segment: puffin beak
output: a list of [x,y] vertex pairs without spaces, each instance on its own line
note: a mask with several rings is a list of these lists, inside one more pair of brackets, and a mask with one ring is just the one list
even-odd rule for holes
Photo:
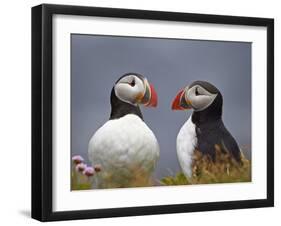
[[141,96],[137,97],[139,103],[144,104],[144,106],[149,107],[156,107],[158,102],[158,99],[157,94],[153,85],[148,83],[148,82],[145,78],[144,82],[145,86],[145,92]]
[[158,102],[158,97],[155,89],[153,85],[151,84],[149,84],[150,95],[150,99],[149,102],[144,106],[151,107],[156,107]]
[[172,103],[172,110],[185,110],[190,109],[192,108],[191,103],[191,101],[190,100],[186,100],[185,95],[185,90],[183,89],[181,90],[180,90],[174,99]]

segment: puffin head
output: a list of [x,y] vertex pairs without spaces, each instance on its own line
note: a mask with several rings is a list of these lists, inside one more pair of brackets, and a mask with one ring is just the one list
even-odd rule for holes
[[152,84],[149,83],[147,79],[143,76],[139,74],[135,73],[128,73],[120,77],[115,84],[114,87],[114,91],[117,98],[122,101],[130,104],[136,106],[140,104],[141,104],[148,107],[156,107],[157,105],[157,94]]
[[222,96],[220,92],[215,86],[208,82],[204,81],[195,81],[190,85],[179,91],[174,100],[173,99],[172,108],[174,110],[183,110],[192,109],[196,112],[200,112],[206,110],[210,108],[214,108],[213,109],[221,112],[222,104]]

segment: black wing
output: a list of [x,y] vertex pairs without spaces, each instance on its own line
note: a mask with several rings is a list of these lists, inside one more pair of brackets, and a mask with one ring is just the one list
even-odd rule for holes
[[241,152],[239,147],[236,141],[232,135],[230,133],[225,127],[223,124],[222,134],[222,138],[220,144],[223,150],[230,153],[236,160],[236,161],[240,162],[241,160]]
[[239,147],[237,143],[233,137],[225,127],[222,121],[219,121],[214,124],[210,124],[200,127],[199,126],[196,130],[197,138],[198,142],[197,149],[204,154],[210,155],[214,161],[215,158],[216,151],[214,146],[218,145],[221,149],[221,151],[230,153],[239,163],[241,159],[241,155]]

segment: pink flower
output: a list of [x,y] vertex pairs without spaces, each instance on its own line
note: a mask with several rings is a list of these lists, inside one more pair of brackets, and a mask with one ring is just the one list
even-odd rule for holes
[[78,163],[80,164],[77,164],[75,168],[77,172],[83,172],[87,166],[87,165],[83,163]]
[[83,157],[80,156],[80,155],[76,155],[72,157],[72,159],[73,163],[77,165],[78,164],[83,162],[84,161]]
[[83,172],[83,174],[89,177],[94,175],[94,169],[91,167],[86,167]]
[[99,164],[95,165],[94,168],[95,172],[100,172],[101,170],[101,165]]

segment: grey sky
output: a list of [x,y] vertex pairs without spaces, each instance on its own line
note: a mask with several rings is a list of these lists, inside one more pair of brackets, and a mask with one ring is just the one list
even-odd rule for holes
[[250,147],[251,141],[251,43],[184,40],[139,38],[81,35],[76,34],[71,36],[72,98],[71,102],[72,122],[72,154],[79,154],[88,159],[87,152],[88,142],[94,132],[108,120],[110,112],[110,92],[115,81],[123,74],[129,72],[136,72],[144,75],[155,87],[159,99],[157,108],[142,108],[145,121],[155,134],[160,145],[160,159],[157,166],[156,173],[157,178],[167,175],[169,168],[173,173],[180,170],[176,153],[176,137],[180,128],[190,115],[192,111],[171,111],[171,103],[178,90],[196,80],[204,80],[212,83],[220,90],[224,98],[223,119],[226,126],[249,157],[251,153]]

